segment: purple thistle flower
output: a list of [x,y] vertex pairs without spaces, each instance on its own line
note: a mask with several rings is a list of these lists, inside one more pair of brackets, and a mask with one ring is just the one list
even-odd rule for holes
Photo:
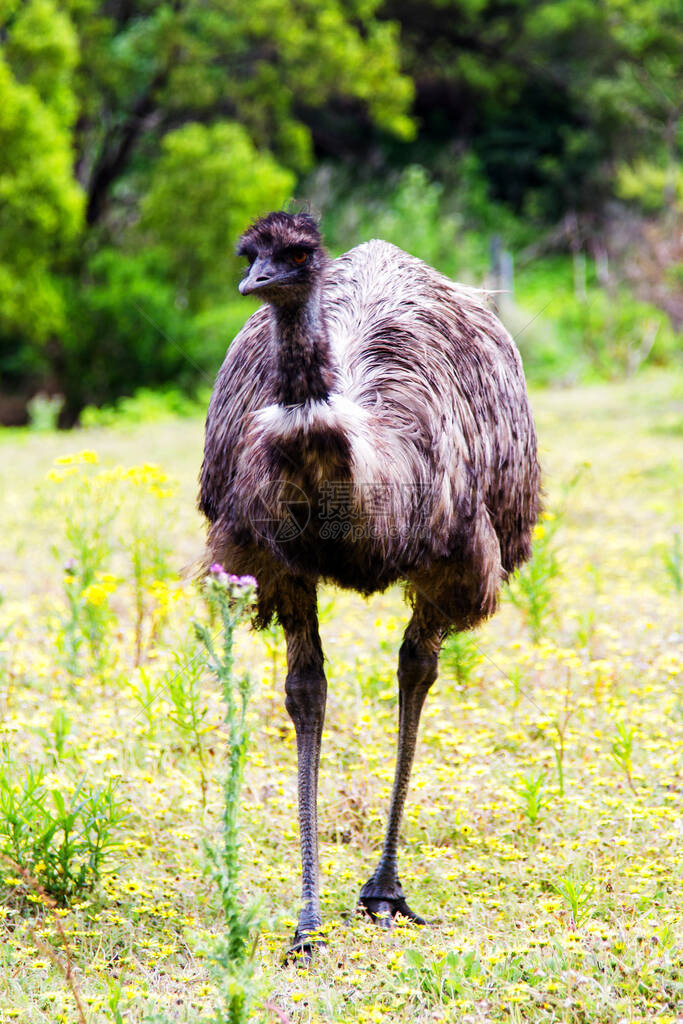
[[244,575],[240,576],[231,574],[229,578],[230,582],[236,586],[243,589],[250,588],[256,589],[258,585],[256,578],[251,575]]
[[239,575],[232,573],[228,573],[220,563],[216,562],[210,566],[208,575],[213,582],[222,587],[229,587],[232,592],[233,596],[237,597],[239,592],[251,589],[256,589],[258,585],[255,577],[251,575]]

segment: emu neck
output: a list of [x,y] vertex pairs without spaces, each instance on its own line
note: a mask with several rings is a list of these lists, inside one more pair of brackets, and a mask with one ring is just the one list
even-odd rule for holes
[[277,350],[278,379],[276,389],[277,402],[281,405],[295,405],[313,401],[324,401],[328,399],[336,378],[336,374],[331,349],[321,314],[319,294],[315,293],[299,306],[272,306],[274,319],[274,340]]

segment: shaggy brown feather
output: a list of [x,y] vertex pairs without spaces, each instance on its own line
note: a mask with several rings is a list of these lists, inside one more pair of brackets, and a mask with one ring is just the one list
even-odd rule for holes
[[[539,510],[539,477],[535,435],[519,355],[507,331],[483,302],[480,293],[457,284],[390,244],[373,240],[325,265],[320,296],[302,334],[316,334],[316,345],[282,345],[282,314],[267,305],[251,316],[230,347],[214,388],[207,419],[205,455],[201,473],[200,507],[210,521],[208,559],[258,576],[260,587],[269,590],[265,574],[295,573],[371,593],[401,579],[429,594],[443,612],[444,626],[470,627],[494,611],[500,583],[530,555],[530,535]],[[315,235],[305,223],[287,234],[280,214],[271,216],[245,234],[242,248],[315,243]],[[349,485],[335,539],[327,536],[324,491],[338,484]],[[299,489],[311,505],[305,528],[292,520],[286,487]],[[254,523],[254,496],[272,512],[272,524]],[[315,364],[326,382],[307,396],[305,389]]]

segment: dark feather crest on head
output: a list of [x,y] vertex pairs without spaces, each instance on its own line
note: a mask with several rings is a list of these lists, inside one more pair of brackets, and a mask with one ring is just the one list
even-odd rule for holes
[[322,239],[318,224],[313,217],[305,213],[289,214],[283,211],[275,211],[255,221],[240,238],[237,249],[237,255],[248,255],[252,252],[279,249],[300,248],[311,252],[322,248]]

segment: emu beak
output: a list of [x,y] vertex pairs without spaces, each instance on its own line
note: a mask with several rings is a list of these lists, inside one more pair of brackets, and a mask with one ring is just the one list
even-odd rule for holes
[[239,290],[242,295],[248,295],[259,290],[278,279],[281,275],[274,267],[269,259],[264,257],[257,257],[253,264],[249,269],[247,274],[239,284]]

